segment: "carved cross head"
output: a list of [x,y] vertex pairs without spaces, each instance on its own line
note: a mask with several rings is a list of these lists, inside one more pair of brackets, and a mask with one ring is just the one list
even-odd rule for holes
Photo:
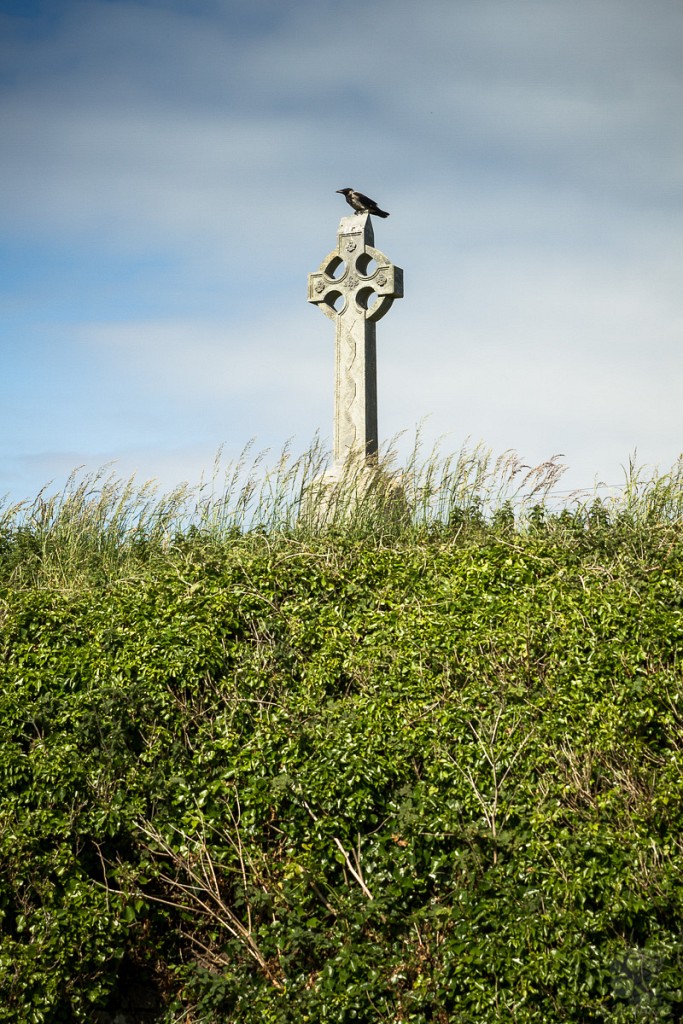
[[329,319],[362,317],[365,321],[376,322],[387,313],[395,299],[403,297],[403,271],[391,263],[384,254],[373,246],[374,234],[368,213],[342,218],[338,234],[338,246],[321,263],[318,271],[308,275],[308,301],[317,305]]

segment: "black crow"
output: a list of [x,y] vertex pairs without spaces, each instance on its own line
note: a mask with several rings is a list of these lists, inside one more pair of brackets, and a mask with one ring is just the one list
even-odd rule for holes
[[345,188],[336,191],[344,195],[348,204],[357,212],[367,212],[378,217],[385,218],[390,215],[379,208],[375,202],[363,194],[350,188]]

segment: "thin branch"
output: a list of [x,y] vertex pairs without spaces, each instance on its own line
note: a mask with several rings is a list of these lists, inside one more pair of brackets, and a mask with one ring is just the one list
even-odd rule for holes
[[[362,871],[359,858],[356,858],[356,866],[355,869],[348,854],[340,840],[336,837],[332,837],[332,839],[344,858],[345,863],[348,870],[355,879],[368,899],[373,901],[374,897],[367,886],[362,875]],[[319,822],[319,819],[305,800],[302,800],[303,805],[315,823]]]
[[[240,942],[248,953],[258,964],[275,987],[282,988],[281,984],[266,961],[252,935],[250,914],[246,927],[223,899],[213,860],[203,839],[197,843],[198,851],[196,855],[199,863],[198,870],[189,857],[174,850],[161,833],[146,822],[138,822],[138,826],[143,835],[159,847],[162,855],[168,858],[178,871],[182,872],[189,878],[191,885],[167,874],[159,874],[160,880],[189,900],[191,905],[152,896],[145,897],[192,914],[198,914],[215,922]],[[184,841],[189,843],[189,837],[180,830],[174,830]],[[154,856],[158,852],[149,846],[148,851]]]

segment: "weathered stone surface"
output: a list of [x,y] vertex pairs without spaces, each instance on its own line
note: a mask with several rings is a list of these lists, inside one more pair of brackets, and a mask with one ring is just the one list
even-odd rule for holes
[[360,454],[367,460],[373,459],[378,449],[376,340],[375,325],[389,310],[394,300],[403,296],[403,271],[392,264],[382,252],[374,247],[374,233],[369,214],[365,213],[342,218],[338,229],[337,248],[327,255],[316,272],[308,276],[308,301],[317,305],[336,326],[334,425],[334,468],[338,471],[350,457]]

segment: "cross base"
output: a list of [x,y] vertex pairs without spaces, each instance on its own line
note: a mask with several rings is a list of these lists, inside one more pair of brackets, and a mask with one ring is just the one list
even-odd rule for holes
[[318,529],[332,526],[354,520],[379,526],[379,520],[384,527],[390,522],[409,523],[411,516],[410,507],[401,476],[387,471],[376,460],[370,461],[360,450],[349,457],[343,465],[335,465],[325,473],[313,480],[306,491],[302,501],[302,519],[312,527]]

